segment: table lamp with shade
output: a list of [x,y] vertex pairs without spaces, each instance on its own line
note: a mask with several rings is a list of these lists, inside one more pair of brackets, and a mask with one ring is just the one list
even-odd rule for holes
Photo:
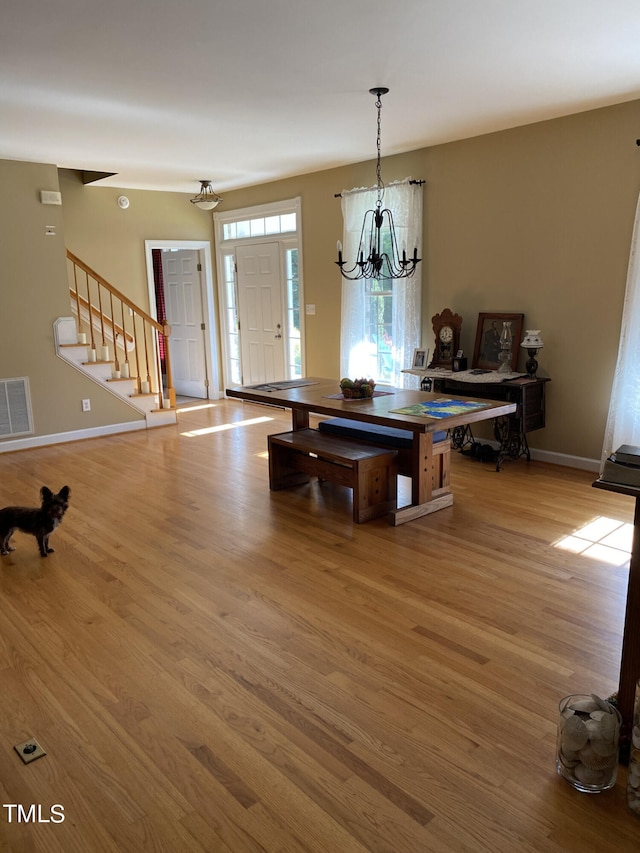
[[541,335],[540,330],[526,330],[526,334],[520,346],[527,350],[529,357],[525,365],[528,377],[532,379],[536,378],[538,364],[536,357],[539,351],[544,345]]

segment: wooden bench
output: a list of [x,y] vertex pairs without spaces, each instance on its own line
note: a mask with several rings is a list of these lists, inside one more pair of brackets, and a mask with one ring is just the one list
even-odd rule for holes
[[397,507],[397,451],[363,442],[322,434],[317,430],[308,428],[268,436],[270,490],[277,490],[309,482],[312,475],[353,489],[353,518],[356,523],[362,523],[390,512]]
[[[398,451],[398,473],[412,478],[412,453],[413,433],[409,430],[399,428],[379,426],[374,424],[343,418],[332,418],[319,422],[319,429],[322,434],[372,443],[379,447],[387,447]],[[433,434],[433,456],[432,497],[436,498],[450,491],[450,475],[451,443],[446,431],[438,431]]]

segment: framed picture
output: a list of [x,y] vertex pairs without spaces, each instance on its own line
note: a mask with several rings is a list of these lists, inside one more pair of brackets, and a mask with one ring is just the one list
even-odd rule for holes
[[494,370],[500,367],[499,355],[501,351],[500,340],[504,322],[510,322],[512,339],[510,369],[515,373],[519,352],[524,316],[524,314],[487,312],[479,314],[473,357],[472,368]]
[[422,370],[427,368],[428,354],[428,349],[420,348],[416,348],[414,351],[412,366],[412,369]]

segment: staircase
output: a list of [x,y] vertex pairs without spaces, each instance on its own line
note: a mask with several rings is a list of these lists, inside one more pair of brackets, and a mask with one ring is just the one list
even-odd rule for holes
[[73,254],[67,250],[69,286],[72,316],[58,318],[54,324],[54,336],[57,353],[61,358],[137,410],[145,417],[148,427],[176,423],[177,419],[168,344],[170,329],[154,319]]

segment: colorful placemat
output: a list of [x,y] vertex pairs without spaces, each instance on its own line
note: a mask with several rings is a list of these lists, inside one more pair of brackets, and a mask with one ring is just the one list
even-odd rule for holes
[[465,413],[490,407],[492,403],[486,403],[463,400],[449,399],[446,398],[433,401],[417,403],[409,406],[389,411],[394,413],[431,418],[443,418]]
[[267,391],[277,391],[317,384],[316,382],[303,380],[285,380],[287,381],[282,381],[260,384],[252,386],[247,386],[250,390]]

